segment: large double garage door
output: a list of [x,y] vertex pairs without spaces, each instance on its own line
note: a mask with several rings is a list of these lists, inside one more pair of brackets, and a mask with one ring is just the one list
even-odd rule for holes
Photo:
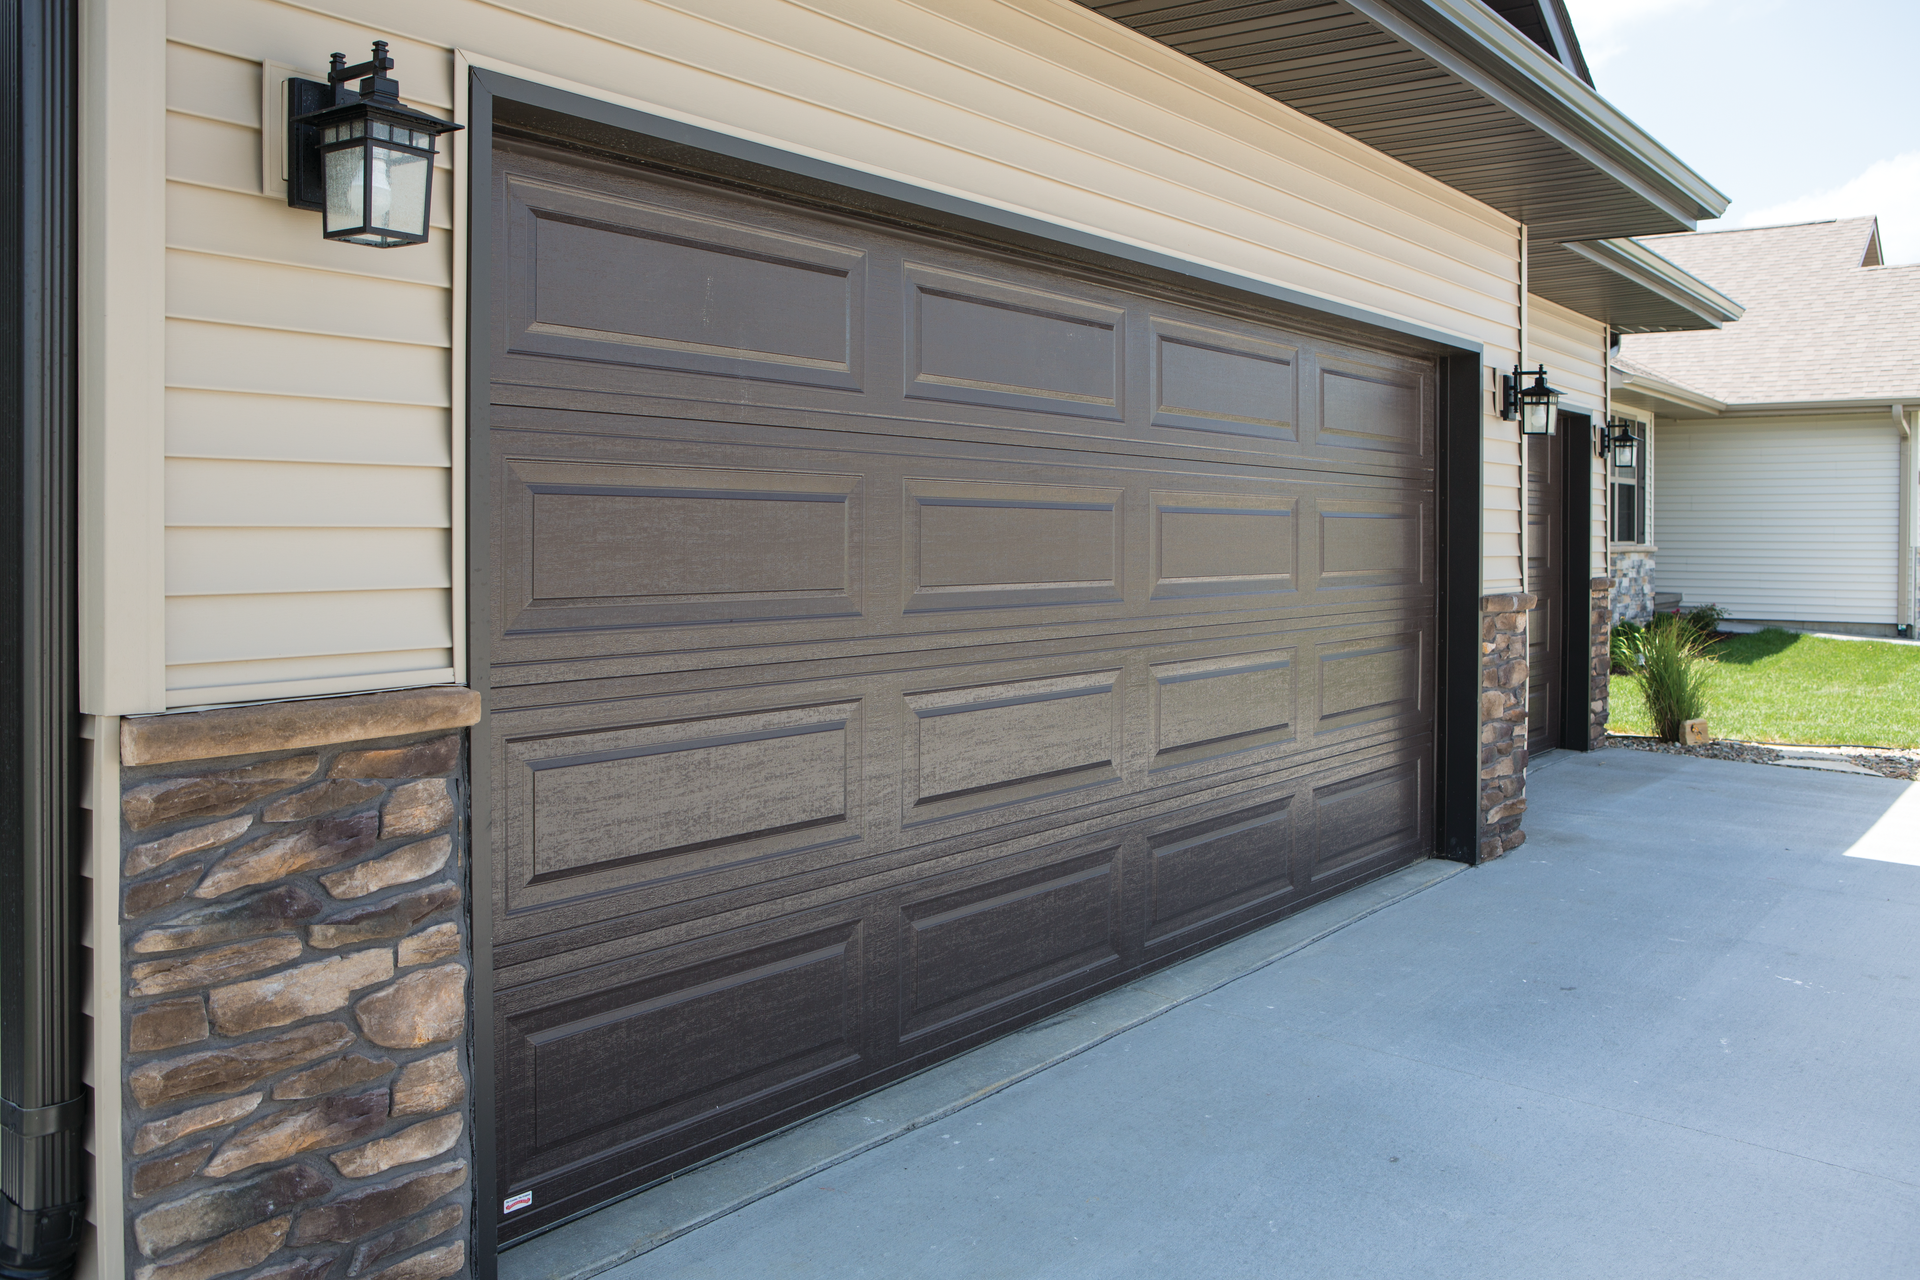
[[501,144],[494,155],[489,494],[490,789],[498,1196],[532,1192],[532,1205],[500,1219],[504,1241],[1428,853],[1433,811],[1435,374],[1432,362],[1292,332],[1256,311],[926,232],[585,158]]

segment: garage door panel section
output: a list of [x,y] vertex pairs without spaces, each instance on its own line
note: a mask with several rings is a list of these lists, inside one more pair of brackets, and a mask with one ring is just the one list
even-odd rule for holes
[[775,922],[632,958],[512,992],[501,999],[498,1054],[503,1092],[519,1104],[502,1114],[503,1130],[520,1184],[542,1181],[544,1203],[591,1179],[592,1168],[637,1147],[696,1145],[704,1134],[726,1126],[726,1115],[830,1078],[856,1076],[863,1057],[862,924],[840,912]]
[[938,882],[900,908],[900,1037],[910,1052],[915,1042],[964,1022],[1005,1015],[1009,1006],[1040,1002],[1057,989],[1087,983],[1103,970],[1117,970],[1122,960],[1120,849],[1114,845],[1066,857],[1054,856],[1037,867],[980,878],[965,887]]
[[1145,943],[1150,948],[1176,947],[1194,938],[1209,936],[1238,917],[1269,916],[1297,894],[1304,879],[1297,867],[1297,795],[1292,787],[1280,792],[1268,788],[1184,814],[1174,825],[1163,824],[1148,837]]
[[502,626],[505,635],[585,629],[679,627],[701,623],[767,622],[857,616],[863,584],[862,496],[859,476],[738,468],[697,468],[505,458],[501,518],[518,528],[503,548],[502,580],[518,579],[517,610]]
[[1375,735],[1388,730],[1402,732],[1417,729],[1430,712],[1427,640],[1424,632],[1368,629],[1367,633],[1344,639],[1321,638],[1316,645],[1318,712],[1313,735],[1320,742],[1349,740],[1359,734]]
[[1348,766],[1349,776],[1318,784],[1312,790],[1313,845],[1307,879],[1313,884],[1359,878],[1371,871],[1405,862],[1413,849],[1425,849],[1429,830],[1431,768],[1426,753],[1403,753],[1402,758],[1387,765],[1371,760],[1364,766]]
[[851,701],[605,729],[503,737],[501,860],[509,914],[594,896],[649,890],[672,897],[675,884],[750,864],[765,864],[800,854],[858,857],[864,816],[861,703]]
[[1296,518],[1297,494],[1282,482],[1261,493],[1217,493],[1155,489],[1151,495],[1151,599],[1178,600],[1185,611],[1212,597],[1282,596],[1299,591],[1298,539]]
[[1318,410],[1314,442],[1322,452],[1350,451],[1423,460],[1431,457],[1434,395],[1430,375],[1404,366],[1366,363],[1323,354],[1317,362]]
[[906,694],[908,715],[903,776],[903,823],[912,826],[1018,806],[1023,814],[1083,800],[1076,793],[1119,784],[1125,709],[1119,671],[1101,671],[1034,680],[1009,680]]
[[1123,489],[961,480],[912,479],[905,484],[905,612],[948,613],[995,609],[1119,603],[1124,599]]
[[1125,415],[1123,398],[1126,309],[1068,294],[1025,287],[1006,280],[942,270],[911,262],[903,264],[906,368],[903,393],[910,399],[946,401],[1000,410],[1015,410],[1121,422]]
[[491,538],[488,754],[502,1196],[533,1190],[535,1207],[500,1219],[508,1241],[1425,854],[1431,837],[1435,450],[1432,364],[1298,331],[1257,310],[1104,271],[717,185],[512,145],[496,152],[496,223],[502,234],[484,512]]
[[1153,756],[1149,767],[1156,772],[1216,764],[1226,757],[1288,745],[1296,739],[1296,651],[1295,647],[1244,651],[1154,663],[1149,668]]
[[1423,504],[1324,498],[1318,504],[1319,559],[1317,585],[1320,590],[1350,591],[1359,588],[1422,586],[1428,563],[1426,543],[1427,513]]
[[505,179],[510,252],[502,258],[506,352],[735,378],[856,390],[861,382],[865,255],[833,244],[511,175]]
[[1296,366],[1298,348],[1249,333],[1156,317],[1152,326],[1152,427],[1182,433],[1237,437],[1242,448],[1254,441],[1295,442],[1299,440]]

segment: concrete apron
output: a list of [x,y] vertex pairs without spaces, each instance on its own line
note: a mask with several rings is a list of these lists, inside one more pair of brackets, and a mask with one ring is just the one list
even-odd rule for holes
[[1812,1280],[1920,1274],[1920,1116],[1913,1065],[1920,1060],[1920,787],[1886,780],[1624,751],[1560,757],[1530,781],[1529,842],[1506,858],[1443,882],[987,1097],[693,1231],[610,1273],[621,1280],[751,1276],[862,1277],[1472,1276],[1477,1280],[1616,1280],[1623,1275]]
[[1313,906],[1286,919],[1108,993],[706,1164],[655,1188],[622,1200],[507,1250],[499,1259],[500,1280],[586,1280],[796,1183],[956,1112],[1277,961],[1467,869],[1463,864],[1428,859]]

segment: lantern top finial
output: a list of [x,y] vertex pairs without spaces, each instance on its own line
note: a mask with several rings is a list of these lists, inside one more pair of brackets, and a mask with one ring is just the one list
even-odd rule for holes
[[396,62],[390,55],[388,41],[377,40],[372,43],[371,57],[367,61],[351,66],[346,65],[344,54],[337,52],[331,55],[328,81],[333,91],[332,106],[348,105],[357,100],[347,86],[349,81],[359,77],[358,93],[360,99],[373,98],[398,101],[399,86],[396,80],[386,74],[394,68]]

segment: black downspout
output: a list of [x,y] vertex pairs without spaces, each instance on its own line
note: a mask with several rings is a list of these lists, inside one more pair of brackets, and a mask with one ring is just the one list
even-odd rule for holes
[[76,547],[76,20],[74,0],[0,0],[0,1194],[0,1277],[63,1277],[71,1273],[80,1242],[85,1208],[84,1091],[81,1079],[79,928],[80,747],[77,688]]

